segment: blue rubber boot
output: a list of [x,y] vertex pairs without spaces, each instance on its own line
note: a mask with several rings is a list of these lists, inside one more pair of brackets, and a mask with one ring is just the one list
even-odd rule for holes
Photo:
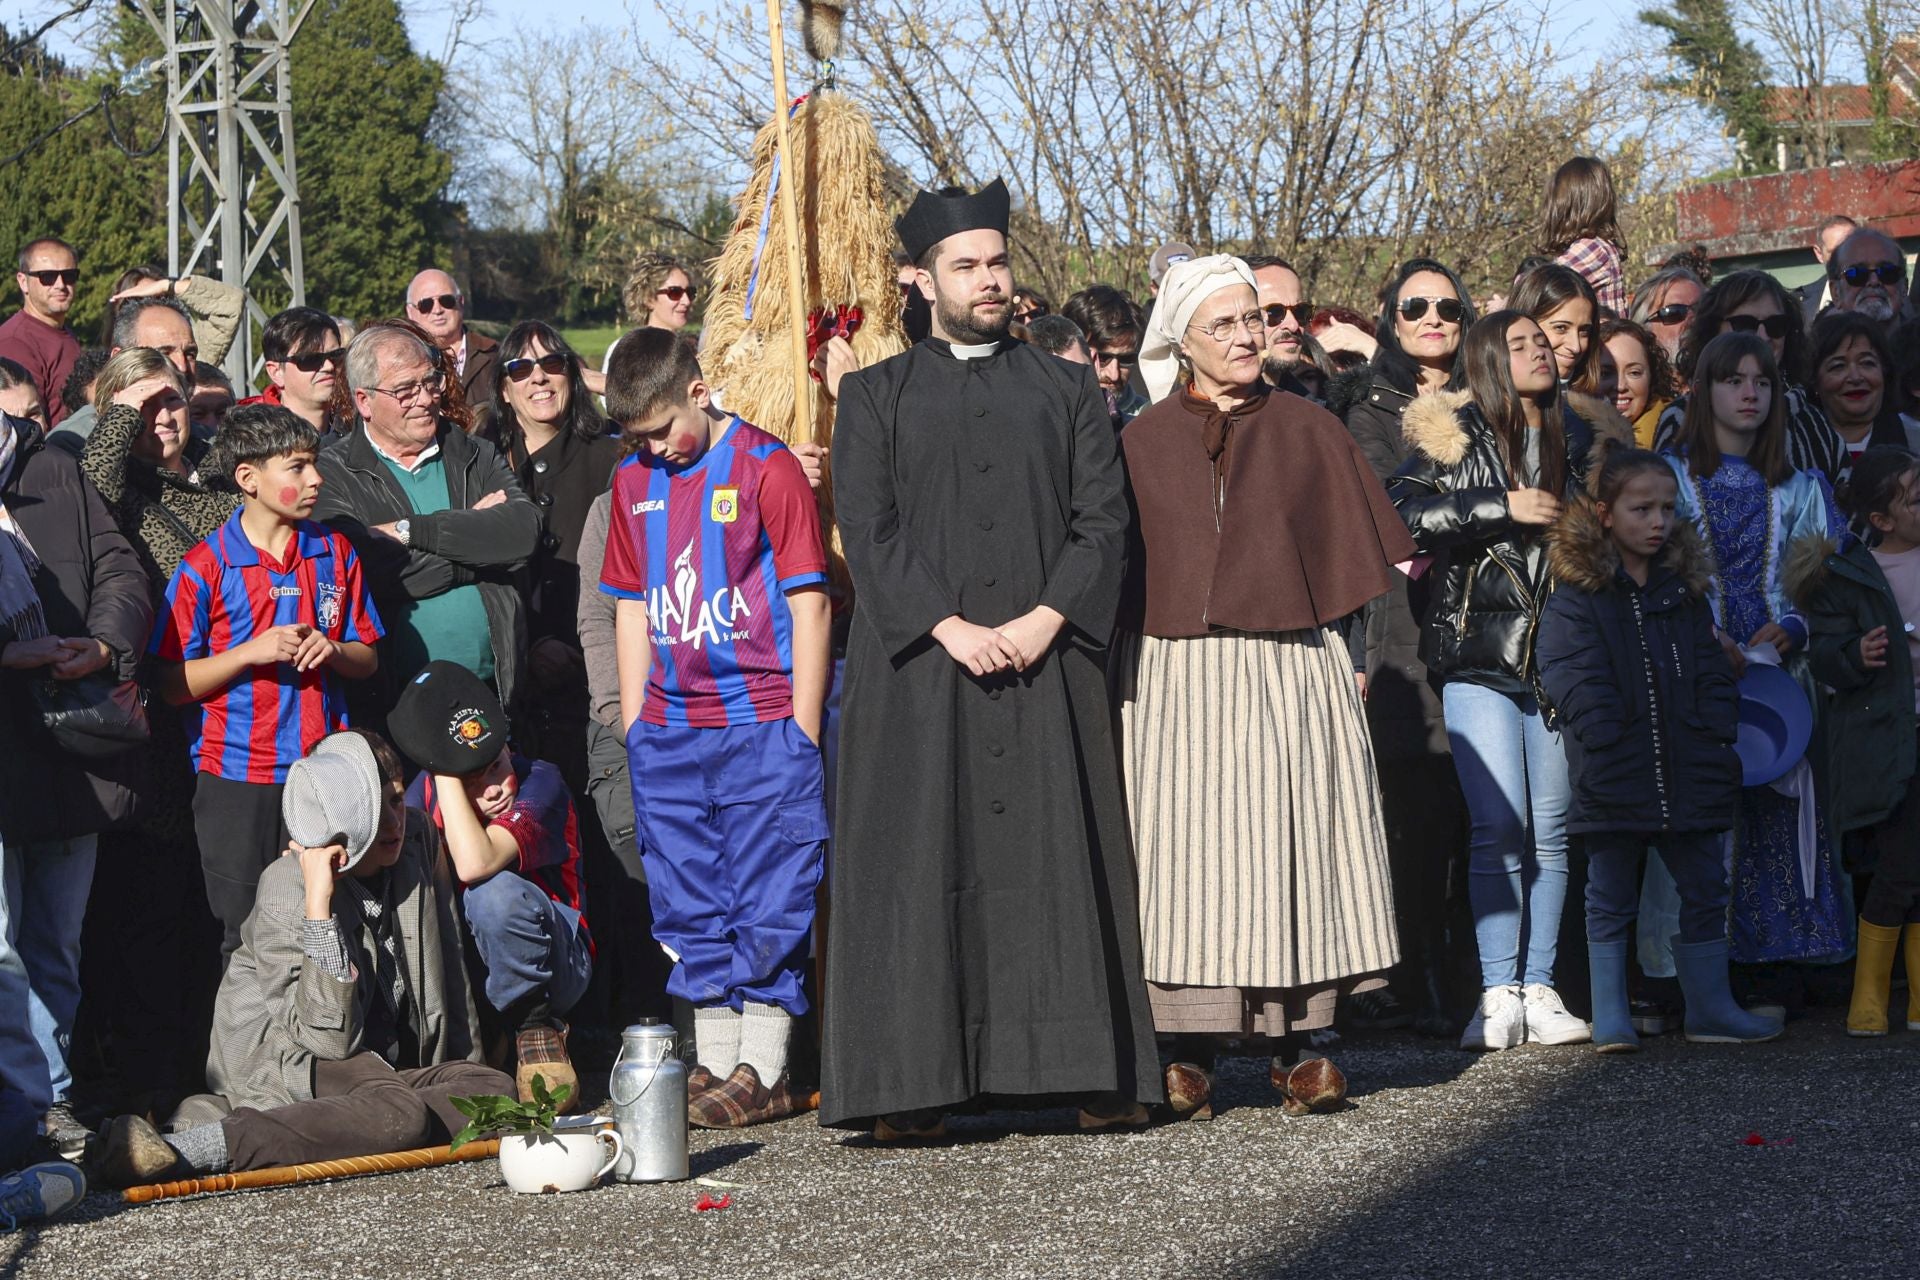
[[1640,1049],[1640,1041],[1632,1025],[1626,981],[1629,944],[1625,942],[1590,942],[1588,946],[1592,1003],[1592,1040],[1598,1052],[1605,1054],[1633,1053]]
[[1724,938],[1698,943],[1683,943],[1675,936],[1672,951],[1685,1002],[1685,1040],[1697,1043],[1755,1043],[1776,1039],[1785,1029],[1781,1021],[1748,1012],[1734,1000],[1730,991],[1728,968],[1729,945]]

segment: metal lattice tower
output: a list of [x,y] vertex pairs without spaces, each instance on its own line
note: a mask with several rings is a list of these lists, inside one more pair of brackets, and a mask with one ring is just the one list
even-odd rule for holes
[[273,279],[297,306],[305,303],[298,193],[292,131],[289,47],[315,0],[131,0],[165,44],[169,165],[169,270],[176,277],[196,272],[248,290],[247,314],[224,366],[237,385],[251,385],[256,374],[253,336],[269,315],[253,297],[253,283]]

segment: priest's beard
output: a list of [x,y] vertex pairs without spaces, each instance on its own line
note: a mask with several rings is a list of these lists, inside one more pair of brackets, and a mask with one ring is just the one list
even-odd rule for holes
[[936,296],[934,307],[937,330],[953,343],[961,346],[982,345],[999,341],[1007,336],[1012,317],[1012,304],[1004,295],[992,295],[993,307],[978,307],[972,298],[958,301]]

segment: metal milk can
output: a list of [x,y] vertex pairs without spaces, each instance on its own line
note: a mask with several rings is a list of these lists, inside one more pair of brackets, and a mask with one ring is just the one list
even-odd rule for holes
[[632,1184],[684,1180],[689,1177],[687,1068],[676,1054],[677,1031],[672,1027],[649,1017],[623,1031],[620,1051],[613,1067],[609,1092],[614,1105],[614,1119],[624,1150],[612,1173],[615,1180]]

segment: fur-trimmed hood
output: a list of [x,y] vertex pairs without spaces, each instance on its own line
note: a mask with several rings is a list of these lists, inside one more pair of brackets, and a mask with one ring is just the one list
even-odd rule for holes
[[[1409,445],[1444,467],[1457,465],[1467,454],[1469,443],[1468,427],[1461,412],[1471,405],[1471,397],[1465,390],[1449,390],[1416,397],[1402,415],[1402,431]],[[1565,410],[1584,420],[1592,428],[1596,443],[1601,439],[1612,439],[1631,447],[1635,442],[1633,427],[1613,405],[1596,397],[1566,390],[1560,399]]]
[[[1549,564],[1556,579],[1569,586],[1590,592],[1600,592],[1613,586],[1621,563],[1617,547],[1602,526],[1595,503],[1582,494],[1569,504],[1549,535]],[[1712,556],[1692,522],[1676,518],[1673,532],[1654,563],[1675,573],[1691,596],[1704,598],[1709,590],[1714,571]]]
[[1797,539],[1790,543],[1782,564],[1782,584],[1789,598],[1804,609],[1824,584],[1828,575],[1828,559],[1839,553],[1841,547],[1837,540],[1824,536],[1810,536]]

